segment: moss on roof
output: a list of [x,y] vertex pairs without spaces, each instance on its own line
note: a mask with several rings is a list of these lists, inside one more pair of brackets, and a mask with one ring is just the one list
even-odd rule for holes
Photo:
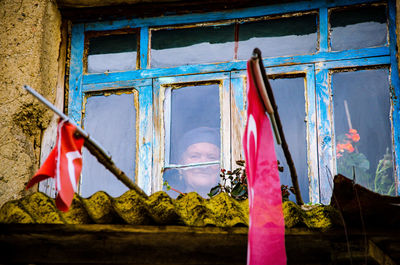
[[[140,196],[134,191],[130,190],[119,197],[114,198],[102,191],[97,192],[87,199],[75,194],[70,210],[65,213],[57,210],[54,200],[43,193],[39,192],[34,193],[21,199],[7,202],[0,210],[0,223],[36,223],[59,224],[122,224],[145,225],[172,225],[228,227],[239,226],[248,226],[248,201],[238,201],[230,197],[225,193],[221,193],[210,199],[205,199],[193,192],[178,199],[171,199],[166,193],[161,191],[153,194],[146,199]],[[301,207],[292,202],[284,202],[283,207],[286,227],[306,227],[325,230],[339,224],[337,211],[332,206],[325,206]]]

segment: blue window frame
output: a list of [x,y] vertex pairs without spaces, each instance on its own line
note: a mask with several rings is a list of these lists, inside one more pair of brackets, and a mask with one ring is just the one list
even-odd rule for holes
[[[190,85],[200,82],[214,82],[220,85],[221,149],[220,167],[231,168],[235,161],[242,158],[241,137],[245,121],[245,78],[246,60],[238,58],[237,52],[240,48],[242,37],[229,36],[240,46],[227,45],[225,49],[232,49],[232,59],[223,57],[222,61],[192,64],[186,58],[182,64],[174,65],[164,68],[153,68],[151,62],[152,32],[172,31],[178,28],[191,31],[208,25],[198,36],[208,36],[206,34],[223,35],[242,28],[246,25],[247,29],[259,28],[270,22],[277,31],[280,23],[292,24],[290,19],[298,21],[302,25],[301,17],[307,18],[303,25],[311,25],[315,19],[315,27],[309,30],[303,28],[298,35],[304,35],[304,43],[315,38],[315,48],[306,44],[299,53],[289,54],[279,51],[276,56],[263,58],[267,73],[273,78],[282,79],[295,77],[299,80],[304,79],[304,88],[305,158],[307,176],[303,176],[308,184],[307,194],[302,194],[305,202],[322,203],[329,203],[332,189],[332,175],[337,173],[337,165],[333,99],[332,77],[336,72],[365,70],[379,68],[387,69],[391,95],[389,120],[391,133],[392,151],[396,191],[399,195],[399,179],[398,156],[400,152],[400,128],[399,103],[396,99],[400,88],[396,55],[395,14],[395,1],[351,0],[322,0],[290,3],[222,12],[165,16],[159,17],[74,24],[72,28],[68,107],[68,113],[78,124],[82,123],[84,116],[83,106],[85,97],[90,93],[105,92],[111,94],[128,89],[138,91],[138,105],[137,152],[136,176],[131,176],[148,194],[162,189],[163,171],[169,168],[178,166],[165,161],[168,145],[165,138],[168,119],[164,107],[168,86],[183,83]],[[136,34],[134,40],[137,43],[127,50],[134,53],[132,57],[136,64],[132,69],[100,73],[87,73],[87,38],[95,33],[113,32],[127,29]],[[377,44],[373,42],[364,41],[360,44],[342,45],[340,36],[350,29],[353,24],[362,27],[355,30],[373,30],[381,32],[382,26],[386,21],[387,39]],[[267,33],[257,34],[255,43],[272,41],[271,36],[277,37],[277,43],[285,43],[285,34]],[[170,47],[185,47],[196,44],[196,40],[182,41],[171,40]],[[351,10],[360,10],[360,15],[346,20],[346,14],[353,14]],[[368,15],[375,9],[379,12],[368,21]],[[295,34],[297,28],[293,27],[286,35]],[[221,42],[217,40],[214,46]]]

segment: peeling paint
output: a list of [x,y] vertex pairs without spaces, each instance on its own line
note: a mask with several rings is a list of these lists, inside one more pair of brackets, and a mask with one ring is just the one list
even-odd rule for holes
[[153,144],[153,175],[155,179],[153,181],[161,184],[153,188],[160,190],[162,189],[162,173],[165,167],[171,167],[165,160],[165,140],[167,127],[165,114],[169,112],[165,107],[164,103],[166,99],[166,94],[167,88],[176,89],[187,86],[214,84],[219,84],[219,88],[221,117],[221,167],[230,169],[231,165],[230,153],[231,149],[230,137],[223,137],[223,135],[230,135],[230,93],[231,95],[230,88],[229,73],[219,73],[217,74],[193,75],[171,77],[159,78],[154,81],[153,92],[154,98],[158,97],[158,104],[154,107],[158,114],[154,116],[155,131],[156,135]]
[[[375,2],[371,0],[337,0],[333,1],[320,1],[289,3],[285,5],[273,5],[255,8],[247,8],[230,12],[216,12],[152,18],[137,18],[130,20],[121,20],[114,23],[107,22],[89,23],[84,24],[84,31],[97,31],[116,30],[128,27],[140,30],[140,69],[133,71],[78,75],[75,71],[75,81],[69,84],[78,84],[75,88],[78,94],[91,91],[113,89],[131,84],[132,80],[142,80],[146,85],[148,94],[143,104],[148,104],[149,108],[141,111],[149,112],[152,129],[141,129],[145,122],[141,123],[139,131],[146,131],[146,138],[151,140],[138,148],[151,148],[152,158],[143,158],[146,166],[150,164],[150,177],[141,179],[141,186],[151,185],[151,193],[161,189],[165,155],[164,144],[166,126],[164,112],[164,104],[166,87],[178,88],[190,84],[203,83],[211,80],[220,84],[221,123],[221,135],[231,135],[222,139],[222,166],[229,169],[236,159],[242,158],[241,149],[241,136],[245,121],[245,77],[246,61],[235,61],[212,64],[204,64],[190,65],[168,68],[149,69],[151,31],[166,28],[180,28],[251,21],[301,15],[307,13],[318,13],[318,51],[313,54],[266,58],[263,61],[268,73],[272,78],[291,75],[305,76],[305,86],[307,133],[307,153],[308,173],[310,184],[310,202],[329,203],[332,183],[331,178],[336,170],[333,141],[334,137],[333,111],[329,79],[331,71],[349,71],[368,68],[396,65],[394,40],[390,40],[391,46],[365,48],[332,52],[329,48],[329,13],[332,7],[342,7],[346,5],[364,4]],[[391,37],[395,36],[393,0],[389,0],[389,27]],[[76,42],[78,61],[82,62],[79,36],[84,35],[77,25]],[[396,97],[399,84],[398,77],[391,71],[392,81]],[[397,154],[400,139],[397,135],[400,126],[394,126],[394,140]],[[393,122],[397,124],[400,111],[395,100],[393,115]],[[147,93],[139,90],[139,105],[141,109],[140,95]],[[77,113],[79,109],[72,109],[71,113]],[[74,93],[72,85],[70,89]]]

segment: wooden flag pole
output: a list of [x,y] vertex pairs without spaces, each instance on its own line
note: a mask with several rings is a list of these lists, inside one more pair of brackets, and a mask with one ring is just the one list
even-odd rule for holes
[[79,126],[76,125],[69,117],[59,110],[51,103],[45,98],[32,88],[26,85],[22,86],[36,98],[50,109],[62,119],[71,123],[76,127],[76,133],[81,136],[85,139],[84,146],[88,149],[90,153],[118,179],[130,189],[135,191],[145,198],[149,196],[136,184],[121,170],[116,166],[111,157],[99,143],[89,136],[90,135]]
[[[252,61],[254,60],[259,68],[263,81],[264,86],[258,87],[260,95],[266,94],[270,104],[272,106],[274,119],[276,123],[277,129],[279,133],[280,139],[282,143],[282,147],[289,169],[293,186],[295,193],[296,201],[299,206],[304,204],[301,194],[298,182],[298,178],[294,163],[285,137],[282,125],[278,111],[278,108],[274,98],[273,92],[268,80],[262,60],[261,51],[256,47],[253,52]],[[261,91],[265,88],[265,92]],[[266,105],[269,103],[263,103]],[[264,97],[261,98],[264,100]]]

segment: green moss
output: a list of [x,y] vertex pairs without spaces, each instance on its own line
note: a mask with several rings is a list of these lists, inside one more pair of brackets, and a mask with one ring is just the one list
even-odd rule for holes
[[24,209],[19,206],[18,201],[11,201],[7,202],[1,207],[0,212],[0,223],[20,223],[22,224],[35,223],[35,221]]
[[152,214],[156,219],[158,224],[165,225],[180,224],[184,224],[180,216],[177,211],[172,199],[165,192],[161,191],[152,194],[146,202]]
[[304,220],[304,213],[300,207],[293,202],[291,201],[287,201],[282,204],[283,213],[286,227],[290,228],[301,225],[304,225],[303,218]]
[[105,224],[122,223],[123,221],[115,212],[112,204],[112,200],[108,194],[103,191],[97,192],[87,199],[83,199],[82,202],[88,214],[92,220],[96,223],[101,224]]
[[194,192],[192,192],[187,194],[180,199],[176,200],[175,204],[178,212],[187,226],[207,226],[205,225],[215,226],[216,224],[214,219],[211,210],[206,207],[204,200],[201,196]]
[[331,206],[318,205],[316,206],[305,206],[301,207],[290,201],[288,201],[283,203],[283,210],[285,221],[285,226],[289,228],[305,226],[312,229],[325,230],[331,228],[336,225],[340,225],[339,220],[339,215],[336,209]]
[[121,196],[115,199],[113,205],[116,212],[126,223],[136,225],[143,225],[156,224],[149,209],[143,198],[133,190],[129,190]]
[[62,213],[62,214],[64,218],[68,224],[88,224],[93,223],[89,215],[86,210],[82,201],[83,200],[80,196],[75,193],[73,199],[71,206],[68,212]]
[[65,223],[65,222],[57,210],[53,199],[52,199],[43,193],[39,192],[36,192],[20,200],[22,206],[29,214],[35,221],[35,223],[39,223],[60,224]]
[[[94,194],[86,200],[75,194],[70,210],[64,214],[57,210],[53,199],[40,192],[35,193],[19,200],[7,202],[0,210],[0,223],[52,223],[87,224],[94,223],[107,224],[126,223],[136,225],[172,225],[205,226],[231,227],[236,226],[248,226],[248,201],[236,201],[225,193],[221,193],[210,199],[206,200],[194,192],[188,194],[177,200],[173,200],[164,192],[158,192],[145,199],[134,191],[130,190],[118,198],[112,198],[106,193],[101,191]],[[326,230],[337,225],[341,225],[339,215],[336,209],[331,206],[298,206],[294,202],[288,201],[282,204],[286,228],[299,227],[307,227],[311,229]]]
[[248,213],[245,213],[242,208],[243,204],[233,199],[226,193],[221,193],[216,196],[211,198],[210,200],[206,201],[206,207],[212,212],[215,222],[216,226],[223,227],[231,227],[239,225],[243,225],[248,226]]
[[339,214],[336,209],[335,209],[331,206],[324,206],[321,205],[313,207],[309,210],[305,211],[305,215],[304,222],[307,227],[314,229],[322,230],[326,230],[334,226],[335,225],[339,224]]

